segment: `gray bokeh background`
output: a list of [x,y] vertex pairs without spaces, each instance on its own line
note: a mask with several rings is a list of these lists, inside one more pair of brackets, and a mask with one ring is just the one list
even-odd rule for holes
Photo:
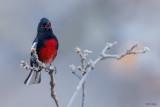
[[[160,1],[158,0],[66,0],[20,0],[1,0],[0,3],[0,107],[54,107],[55,105],[54,101],[50,97],[49,75],[43,71],[42,74],[42,82],[38,85],[25,86],[23,83],[29,72],[20,67],[20,61],[23,60],[29,62],[30,52],[30,48],[35,37],[39,21],[42,17],[46,17],[51,20],[53,30],[59,41],[60,46],[59,48],[58,55],[53,63],[57,68],[58,72],[55,76],[57,97],[61,106],[62,107],[66,106],[79,80],[74,76],[72,74],[69,67],[70,64],[80,65],[80,61],[79,57],[75,52],[75,47],[79,46],[82,50],[87,49],[94,52],[87,59],[93,59],[97,58],[107,42],[112,42],[117,41],[119,44],[107,52],[110,53],[119,53],[124,51],[137,42],[139,43],[139,49],[143,49],[143,47],[147,46],[152,50],[148,53],[134,56],[130,55],[119,61],[112,59],[108,59],[98,63],[93,71],[89,76],[86,83],[86,89],[87,93],[85,103],[85,107],[149,107],[152,105],[146,105],[153,103],[157,107],[160,105],[160,74],[159,70],[160,58],[160,42]],[[73,103],[72,107],[81,107],[81,92],[79,92],[74,103]]]

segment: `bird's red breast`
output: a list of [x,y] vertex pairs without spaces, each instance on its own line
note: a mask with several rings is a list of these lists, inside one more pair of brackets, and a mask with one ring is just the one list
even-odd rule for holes
[[44,47],[41,48],[39,52],[39,60],[43,62],[44,63],[50,63],[48,64],[52,63],[52,62],[56,56],[57,54],[57,48],[56,50],[57,45],[57,41],[53,39],[49,39],[51,40],[45,40]]

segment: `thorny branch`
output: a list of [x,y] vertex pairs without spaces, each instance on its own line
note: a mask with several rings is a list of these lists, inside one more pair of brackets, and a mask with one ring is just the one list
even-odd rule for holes
[[55,67],[51,65],[49,66],[48,66],[40,61],[39,62],[38,55],[36,53],[36,49],[35,48],[31,48],[31,52],[33,55],[38,65],[38,67],[32,67],[23,61],[22,60],[20,65],[25,69],[28,70],[32,70],[36,72],[38,72],[40,70],[44,69],[45,71],[49,71],[50,79],[51,79],[50,83],[51,89],[51,96],[54,100],[56,104],[57,107],[59,107],[59,104],[57,98],[56,99],[55,88],[54,90],[55,85],[53,73],[55,71],[56,73],[56,71]]
[[75,71],[76,66],[72,64],[71,66],[70,64],[71,69],[73,74],[79,78],[80,80],[77,87],[76,88],[67,106],[67,107],[71,107],[72,104],[75,98],[81,87],[82,87],[82,107],[84,106],[84,100],[85,94],[84,89],[85,85],[85,81],[87,78],[90,71],[94,69],[94,67],[98,62],[108,58],[114,58],[118,60],[119,60],[125,56],[129,54],[134,54],[145,53],[149,51],[149,49],[150,48],[146,47],[145,46],[143,50],[135,51],[132,50],[139,45],[135,44],[128,50],[127,50],[124,52],[118,55],[119,54],[115,55],[111,54],[106,54],[106,51],[111,48],[118,43],[116,42],[112,43],[107,43],[105,47],[102,51],[99,57],[94,61],[90,60],[87,65],[85,65],[86,55],[87,57],[88,53],[92,53],[91,51],[85,50],[84,49],[84,54],[81,53],[81,49],[80,48],[76,48],[76,52],[80,55],[82,66],[77,66],[78,70],[83,72],[82,75],[83,76],[79,76]]

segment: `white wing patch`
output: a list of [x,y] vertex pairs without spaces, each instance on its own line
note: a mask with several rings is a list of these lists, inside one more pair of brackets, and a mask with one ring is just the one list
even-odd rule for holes
[[34,42],[31,48],[31,49],[35,48],[35,50],[37,46],[37,42]]

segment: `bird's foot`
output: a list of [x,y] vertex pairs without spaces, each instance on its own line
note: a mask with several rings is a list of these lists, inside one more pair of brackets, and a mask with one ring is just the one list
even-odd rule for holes
[[[51,64],[46,67],[49,69],[52,67],[54,72],[55,72],[55,75],[57,73],[57,69],[54,65],[53,67]],[[46,70],[46,72],[51,72],[48,70]]]
[[55,65],[54,67],[54,69],[55,75],[57,73],[57,69]]

